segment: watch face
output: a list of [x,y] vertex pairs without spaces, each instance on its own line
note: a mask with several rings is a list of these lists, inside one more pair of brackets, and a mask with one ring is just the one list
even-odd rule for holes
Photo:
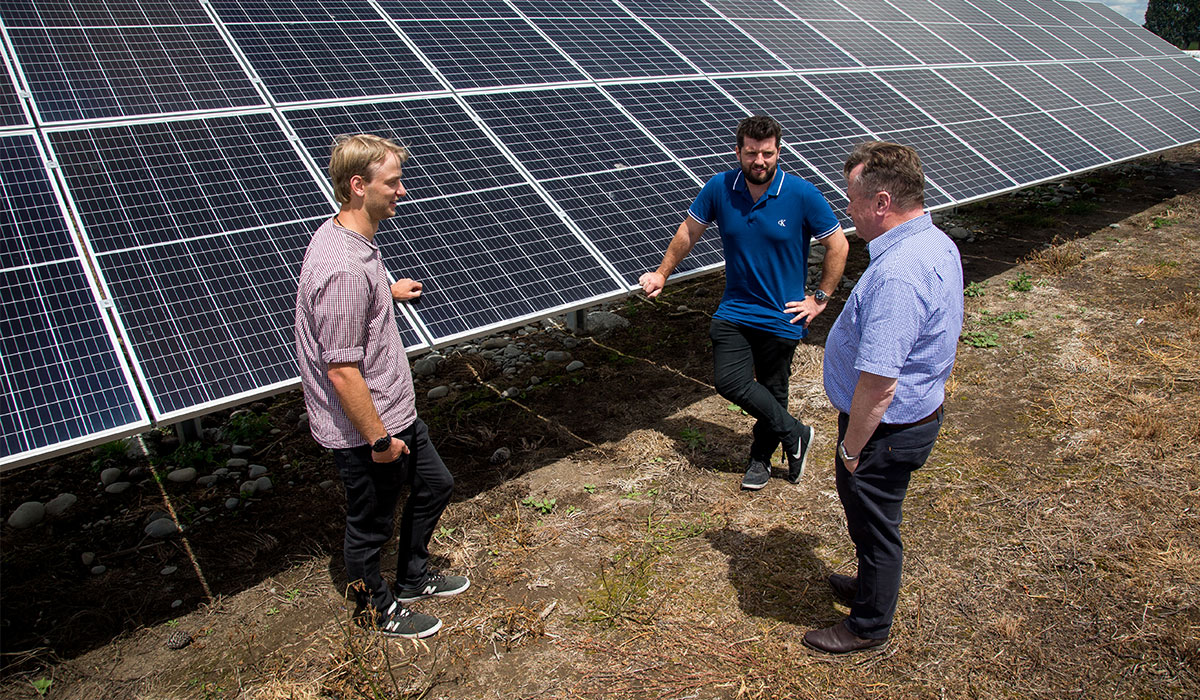
[[824,302],[828,299],[828,295],[818,288],[813,295],[815,300],[819,302]]

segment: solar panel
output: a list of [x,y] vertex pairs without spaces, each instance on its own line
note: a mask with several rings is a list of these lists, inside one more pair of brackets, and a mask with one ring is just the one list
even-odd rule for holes
[[643,20],[656,33],[674,47],[703,72],[716,74],[727,73],[783,70],[789,67],[759,46],[747,35],[728,22],[683,18],[668,18],[648,17]]
[[985,63],[990,62],[1004,62],[1013,60],[1012,56],[975,31],[969,25],[954,23],[938,23],[927,25],[930,30],[975,62]]
[[1090,107],[1092,111],[1119,130],[1124,135],[1134,140],[1142,146],[1144,150],[1154,151],[1177,145],[1177,141],[1162,130],[1156,127],[1123,105],[1114,103]]
[[856,22],[812,21],[812,26],[823,35],[862,64],[868,66],[914,65],[921,63],[918,59],[885,36],[868,25]]
[[932,125],[932,119],[909,102],[874,75],[865,73],[841,74],[813,74],[805,77],[829,99],[871,130],[902,129]]
[[1007,65],[1003,66],[989,66],[986,70],[998,80],[1011,88],[1023,97],[1043,110],[1052,110],[1078,106],[1080,103],[1027,67],[1019,65]]
[[208,23],[209,19],[198,0],[90,0],[84,3],[73,0],[6,0],[0,7],[0,17],[7,26],[114,26],[200,24]]
[[[1162,131],[1174,142],[1169,145],[1185,143],[1200,137],[1200,121],[1193,116],[1194,124],[1189,123],[1171,111],[1163,107],[1160,103],[1150,99],[1143,99],[1129,102],[1120,106],[1131,111],[1158,130]],[[1181,113],[1187,115],[1186,111]]]
[[969,25],[972,30],[1018,61],[1043,61],[1052,58],[1049,54],[1009,28],[1001,25],[977,25]]
[[971,97],[998,117],[1040,111],[1037,106],[981,68],[948,68],[937,70],[939,75]]
[[1118,160],[1130,157],[1143,151],[1140,145],[1120,132],[1120,131],[1088,109],[1082,107],[1055,111],[1051,115],[1065,126],[1083,137],[1112,160]]
[[982,196],[989,193],[1011,188],[1017,184],[1011,179],[944,128],[936,126],[901,131],[886,131],[878,135],[883,139],[912,146],[920,155],[927,179],[931,181],[955,200],[962,201]]
[[878,76],[939,122],[945,124],[982,119],[991,116],[988,112],[932,70],[921,69],[881,72]]
[[1122,81],[1096,63],[1076,63],[1070,64],[1066,67],[1086,80],[1107,95],[1110,101],[1123,101],[1137,99],[1145,96]]
[[625,83],[605,86],[605,91],[610,94],[679,159],[721,153],[729,162],[734,146],[733,135],[740,120],[747,116],[746,112],[708,81],[680,81],[657,83]]
[[1066,174],[1066,168],[1045,153],[1039,148],[998,119],[986,119],[977,121],[959,123],[945,126],[949,131],[966,142],[1004,173],[1020,184],[1030,183]]
[[872,24],[876,30],[892,39],[921,62],[927,64],[969,63],[970,59],[924,27],[914,22],[876,22]]
[[1009,117],[1002,120],[1043,150],[1051,154],[1070,171],[1078,171],[1103,163],[1108,159],[1106,155],[1054,119],[1050,114],[1036,113]]
[[810,84],[795,76],[766,76],[762,77],[722,78],[716,80],[716,84],[752,113],[772,115],[782,124],[785,141],[792,143],[800,141],[819,140],[840,136],[865,133],[865,129],[835,104],[816,91]]
[[129,370],[117,348],[112,329],[104,316],[43,161],[43,157],[32,133],[0,135],[0,194],[4,209],[0,227],[0,468],[7,468],[56,453],[137,432],[150,424],[137,398]]
[[739,27],[791,67],[799,70],[859,66],[859,62],[818,34],[803,22],[798,20],[753,19],[743,19],[736,22]]
[[1012,31],[1054,59],[1061,60],[1074,60],[1083,58],[1083,54],[1071,46],[1039,26],[1013,26]]
[[0,55],[3,59],[3,71],[0,71],[0,126],[29,126],[31,123],[22,100],[18,94],[14,76],[6,52],[0,51]]
[[1031,65],[1032,70],[1052,85],[1079,103],[1085,105],[1103,104],[1112,100],[1107,94],[1082,78],[1079,74],[1070,70],[1066,65],[1055,64]]
[[693,74],[697,72],[680,55],[632,18],[538,18],[534,24],[579,65],[587,74],[596,79],[602,79]]
[[[671,17],[700,19],[705,18],[716,18],[720,16],[706,3],[702,0],[621,0],[621,5],[629,10],[639,17],[656,17],[667,18]],[[753,3],[746,3],[747,7]]]

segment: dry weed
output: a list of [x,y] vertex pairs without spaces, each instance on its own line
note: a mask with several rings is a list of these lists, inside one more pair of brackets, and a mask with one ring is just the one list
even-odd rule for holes
[[1050,275],[1061,275],[1082,262],[1084,258],[1083,250],[1077,241],[1064,241],[1056,237],[1049,246],[1030,255],[1026,260],[1036,266],[1040,272]]

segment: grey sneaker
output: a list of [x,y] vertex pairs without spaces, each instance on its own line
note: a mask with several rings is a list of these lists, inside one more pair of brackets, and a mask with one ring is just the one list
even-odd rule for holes
[[747,490],[759,490],[766,486],[770,477],[770,469],[767,463],[751,457],[748,464],[744,477],[741,483],[741,488]]
[[431,596],[447,597],[455,595],[469,588],[470,583],[468,577],[452,575],[448,576],[438,572],[431,572],[427,577],[425,583],[417,587],[395,587],[394,592],[396,599],[403,603],[407,603]]
[[812,426],[802,425],[801,435],[795,453],[785,449],[784,454],[787,463],[788,471],[787,480],[794,484],[798,483],[803,476],[808,456],[812,443],[815,438],[815,431]]
[[403,608],[399,603],[394,601],[386,612],[367,611],[357,616],[356,620],[360,626],[386,636],[405,638],[425,638],[437,633],[443,625],[437,617]]

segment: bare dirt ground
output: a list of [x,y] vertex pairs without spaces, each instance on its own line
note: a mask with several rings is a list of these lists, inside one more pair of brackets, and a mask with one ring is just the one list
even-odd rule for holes
[[[303,402],[294,392],[253,407],[282,433],[258,437],[250,460],[268,467],[276,490],[227,511],[220,488],[155,481],[148,461],[130,462],[100,451],[18,470],[0,478],[0,516],[24,502],[69,491],[81,496],[74,508],[27,531],[4,525],[2,542],[3,698],[39,697],[107,700],[197,698],[925,698],[1200,697],[1200,386],[1200,147],[1192,146],[1076,178],[1059,203],[1046,196],[1010,196],[960,209],[952,221],[977,233],[961,245],[968,282],[966,323],[947,403],[947,421],[930,462],[915,474],[905,508],[905,581],[891,643],[882,652],[832,659],[805,651],[802,634],[845,615],[823,582],[830,571],[853,572],[853,554],[832,480],[835,417],[821,386],[822,345],[837,308],[817,319],[794,364],[791,407],[817,429],[816,451],[799,486],[778,479],[756,494],[738,490],[752,421],[713,392],[707,327],[721,292],[719,275],[672,285],[659,304],[632,297],[619,310],[631,326],[570,350],[586,367],[574,373],[544,362],[529,369],[546,380],[511,400],[498,395],[514,382],[477,357],[450,358],[432,384],[458,382],[450,396],[418,405],[458,483],[435,542],[439,565],[471,576],[472,587],[460,597],[416,604],[447,622],[440,634],[421,643],[381,640],[350,625],[340,551],[344,502],[329,458],[296,423]],[[124,494],[106,496],[97,488],[99,469],[112,464],[147,467],[147,477]],[[150,513],[167,509],[164,492],[185,531],[157,541],[142,532]],[[523,339],[546,350],[563,347],[553,333]],[[854,242],[850,276],[866,265],[864,245]],[[92,551],[106,571],[95,575],[80,559]],[[179,651],[165,645],[174,632],[193,639]],[[168,453],[172,440],[148,435],[150,445]],[[487,459],[502,446],[512,458],[496,466]],[[230,455],[215,445],[209,470]]]

